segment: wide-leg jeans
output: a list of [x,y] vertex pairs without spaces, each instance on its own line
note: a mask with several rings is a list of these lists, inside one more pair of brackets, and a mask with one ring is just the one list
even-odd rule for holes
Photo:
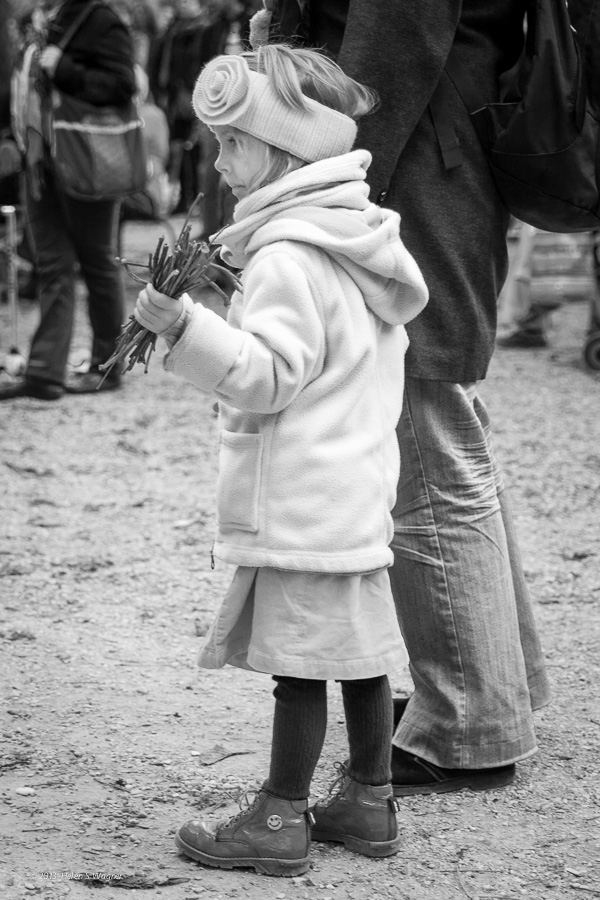
[[119,200],[84,202],[67,196],[56,186],[51,170],[47,170],[40,197],[36,199],[28,189],[25,193],[27,225],[32,243],[39,282],[40,320],[32,341],[25,377],[60,384],[64,383],[75,316],[75,277],[78,264],[88,292],[88,313],[93,335],[92,366],[106,361],[112,353],[124,322],[124,299],[122,277],[116,257],[118,245]]
[[507,497],[494,455],[488,416],[476,386],[407,378],[398,435],[401,454],[401,470],[395,514],[394,561],[390,576],[400,624],[408,650],[414,691],[394,737],[394,744],[440,766],[450,768],[486,768],[512,763],[534,754],[536,743],[532,710],[547,704],[550,697],[542,653]]

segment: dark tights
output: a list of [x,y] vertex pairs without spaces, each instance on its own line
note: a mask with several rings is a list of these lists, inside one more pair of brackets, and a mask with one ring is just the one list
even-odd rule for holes
[[[327,681],[322,681],[275,676],[275,707],[270,772],[266,788],[278,797],[290,800],[303,799],[309,797],[311,780],[323,748],[327,724]],[[354,780],[364,784],[379,785],[388,783],[391,777],[391,744],[393,724],[393,703],[388,679],[386,675],[374,678],[341,682],[349,747],[348,773]]]

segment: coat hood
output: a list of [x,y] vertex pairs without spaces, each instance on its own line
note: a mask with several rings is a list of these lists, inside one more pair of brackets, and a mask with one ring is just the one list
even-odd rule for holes
[[256,191],[238,203],[234,213],[234,223],[213,237],[214,242],[224,245],[221,254],[225,261],[237,268],[243,269],[255,253],[265,246],[282,241],[294,241],[320,248],[337,262],[357,284],[369,308],[383,321],[395,325],[404,324],[414,318],[426,305],[428,294],[421,272],[400,239],[400,217],[393,211],[373,205],[368,199],[369,189],[365,179],[371,156],[366,150],[356,150],[342,156],[326,159],[307,165]]

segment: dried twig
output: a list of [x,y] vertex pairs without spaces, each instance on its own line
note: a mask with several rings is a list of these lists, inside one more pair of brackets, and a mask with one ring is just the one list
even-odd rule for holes
[[[153,254],[149,255],[147,264],[130,261],[124,258],[118,259],[133,279],[144,286],[149,282],[160,292],[173,297],[177,297],[196,288],[211,287],[227,302],[228,296],[213,280],[217,273],[225,274],[235,288],[240,288],[240,282],[230,270],[215,261],[220,247],[214,247],[205,242],[191,239],[190,215],[202,194],[199,194],[189,211],[179,236],[172,250],[164,238],[160,238]],[[148,372],[149,360],[155,348],[157,335],[140,324],[132,315],[122,330],[113,354],[100,368],[104,373],[101,385],[115,365],[127,363],[124,371],[130,371],[136,363],[144,364],[144,373]],[[133,272],[135,268],[146,269],[149,275],[145,280]]]
[[462,876],[461,870],[460,868],[461,862],[466,851],[466,848],[461,848],[458,852],[457,856],[456,869],[456,873],[459,884],[461,889],[469,900],[476,900],[476,896],[469,892]]

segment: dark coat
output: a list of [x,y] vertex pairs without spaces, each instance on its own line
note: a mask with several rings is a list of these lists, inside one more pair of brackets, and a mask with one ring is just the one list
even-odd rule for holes
[[0,138],[5,136],[5,132],[10,132],[10,82],[14,51],[10,38],[8,25],[9,9],[7,0],[0,0]]
[[[379,110],[361,121],[356,145],[374,154],[368,176],[372,199],[398,210],[402,218],[402,238],[420,265],[430,292],[429,305],[407,328],[411,342],[407,357],[407,375],[433,380],[469,382],[484,378],[494,348],[497,297],[507,271],[506,232],[509,218],[493,184],[488,165],[460,98],[455,94],[450,110],[463,153],[463,166],[445,171],[428,107],[453,42],[457,45],[466,67],[491,101],[497,97],[499,73],[515,63],[523,44],[524,0],[333,0],[321,0],[317,5],[324,30],[320,32],[307,20],[299,24],[300,33],[315,46],[326,44],[349,75],[377,90],[382,102]],[[283,36],[290,32],[290,17],[298,0],[282,0],[279,5]],[[345,20],[334,33],[344,6]]]
[[216,56],[225,52],[229,24],[223,17],[209,19],[203,14],[191,20],[175,19],[153,49],[149,73],[151,90],[155,101],[166,113],[172,131],[181,121],[189,126],[197,121],[192,105],[192,92],[201,69],[209,61]]
[[[53,83],[63,92],[98,106],[111,105],[123,105],[129,101],[135,92],[134,60],[132,40],[127,27],[119,17],[107,4],[95,8],[67,46],[54,74]],[[50,24],[48,38],[49,44],[59,44],[67,30],[91,0],[67,0]]]

